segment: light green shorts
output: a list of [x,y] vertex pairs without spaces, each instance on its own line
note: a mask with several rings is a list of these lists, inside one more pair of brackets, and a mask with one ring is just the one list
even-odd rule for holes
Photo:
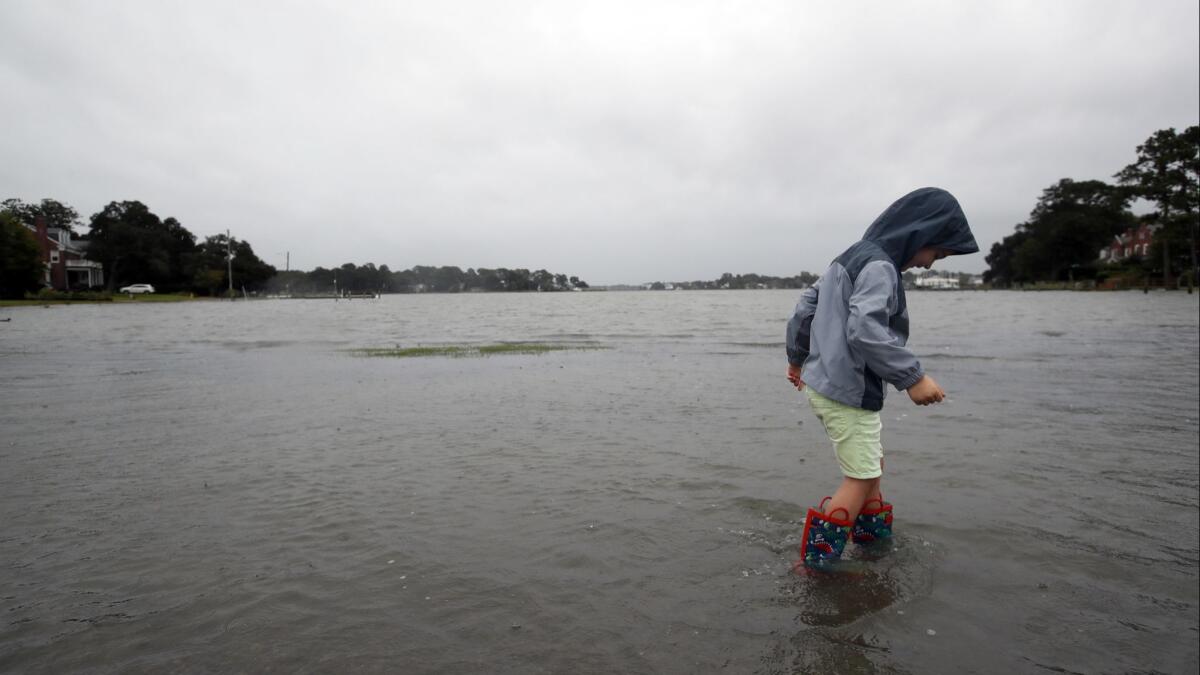
[[842,473],[847,477],[859,479],[872,479],[882,476],[881,418],[879,413],[850,406],[831,399],[815,391],[810,386],[805,389],[814,412],[823,425],[834,446]]

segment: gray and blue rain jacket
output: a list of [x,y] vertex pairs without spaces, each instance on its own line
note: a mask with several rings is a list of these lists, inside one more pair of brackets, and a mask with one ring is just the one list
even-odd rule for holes
[[802,377],[807,386],[832,399],[857,408],[881,411],[887,382],[904,391],[924,377],[924,370],[915,355],[905,347],[910,327],[900,269],[923,247],[941,247],[955,255],[974,253],[979,250],[960,205],[949,192],[936,188],[921,188],[901,198],[885,210],[868,229],[862,239],[836,258],[816,283],[804,291],[786,328],[786,348],[789,364],[803,366]]

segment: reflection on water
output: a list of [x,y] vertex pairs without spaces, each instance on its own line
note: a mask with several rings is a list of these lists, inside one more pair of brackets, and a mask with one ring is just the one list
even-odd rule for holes
[[835,627],[852,623],[869,614],[891,607],[899,597],[898,581],[860,561],[848,560],[832,572],[814,572],[806,574],[806,583],[802,584],[794,595],[801,623],[815,627]]
[[[0,346],[0,672],[113,672],[311,670],[435,673],[552,672],[1025,672],[1029,670],[1196,672],[1199,622],[1197,298],[1181,294],[913,293],[913,346],[951,397],[945,405],[920,410],[893,393],[884,408],[885,490],[896,509],[896,538],[880,548],[848,550],[852,572],[838,577],[792,575],[802,515],[838,481],[828,440],[782,375],[781,333],[795,294],[766,291],[413,296],[349,303],[290,301],[1,310]],[[355,348],[493,344],[504,342],[596,343],[608,349],[471,358],[360,359],[345,353]]]

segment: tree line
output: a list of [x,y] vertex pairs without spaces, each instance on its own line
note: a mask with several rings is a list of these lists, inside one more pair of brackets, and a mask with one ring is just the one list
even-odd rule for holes
[[[229,271],[232,266],[235,292],[260,290],[276,270],[257,257],[249,243],[223,234],[210,236],[201,241],[174,217],[161,218],[140,201],[113,201],[89,218],[89,230],[77,239],[86,247],[86,258],[102,263],[107,292],[131,283],[150,283],[160,292],[187,292],[205,295],[219,295],[229,289]],[[77,210],[52,198],[34,204],[11,198],[0,203],[0,216],[8,240],[29,242],[34,237],[23,225],[35,227],[40,219],[50,228],[62,228],[74,234],[82,225]],[[42,265],[40,254],[31,261],[26,252],[11,262],[12,270],[22,270],[13,283],[6,283],[2,292],[11,297],[40,287]],[[4,270],[11,268],[7,261]]]
[[642,286],[651,290],[665,290],[669,286],[679,290],[723,290],[760,289],[796,289],[805,288],[816,282],[820,276],[807,272],[788,277],[781,277],[751,273],[747,274],[734,274],[726,272],[719,279],[709,280],[698,280],[666,283],[657,281]]
[[[1175,272],[1186,271],[1190,283],[1195,283],[1197,272],[1197,242],[1200,225],[1200,126],[1192,126],[1179,133],[1173,127],[1157,131],[1136,149],[1135,160],[1115,174],[1113,184],[1098,180],[1077,181],[1066,177],[1044,190],[1027,220],[1017,225],[1013,233],[994,245],[985,259],[989,267],[983,279],[997,288],[1042,281],[1102,280],[1108,276],[1161,277],[1166,284]],[[1115,262],[1099,261],[1099,251],[1112,243],[1114,237],[1143,222],[1159,227],[1149,254]],[[1138,198],[1155,206],[1153,211],[1138,218],[1128,207]]]
[[297,271],[280,272],[268,283],[267,292],[296,294],[363,293],[475,292],[564,291],[589,288],[588,283],[575,276],[552,273],[546,270],[469,268],[465,271],[456,266],[415,266],[407,270],[393,271],[385,264],[377,267],[372,262],[359,266],[349,262],[339,267],[328,269],[320,266],[309,272]]
[[[200,241],[174,217],[161,218],[140,201],[113,201],[89,218],[88,230],[77,239],[85,244],[88,259],[102,263],[107,292],[131,283],[151,283],[159,292],[180,292],[214,296],[229,292],[229,271],[232,266],[233,292],[311,294],[505,291],[564,291],[589,288],[588,283],[576,277],[544,270],[471,268],[465,271],[455,266],[416,266],[408,270],[392,271],[385,265],[347,263],[332,269],[318,267],[311,271],[279,271],[258,258],[249,242],[219,234]],[[40,250],[32,233],[24,225],[35,228],[39,220],[51,228],[61,228],[75,234],[83,225],[76,209],[54,199],[44,199],[39,203],[26,203],[16,198],[0,202],[0,297],[20,297],[41,287],[44,271]]]

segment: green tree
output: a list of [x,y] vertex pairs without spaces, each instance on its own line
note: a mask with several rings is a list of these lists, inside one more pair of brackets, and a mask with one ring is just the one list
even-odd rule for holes
[[481,268],[476,271],[479,278],[479,287],[486,291],[503,291],[504,287],[502,270]]
[[166,265],[164,286],[165,290],[182,290],[188,287],[193,271],[195,261],[196,237],[189,231],[174,217],[168,217],[162,223],[163,231],[159,237],[160,245],[165,249]]
[[147,246],[145,232],[161,224],[157,216],[151,213],[145,205],[137,201],[111,202],[90,219],[90,254],[104,266],[107,288],[111,291],[127,279],[132,283],[143,283],[151,280],[137,277],[144,275],[148,265],[147,260],[151,247]]
[[339,292],[343,294],[350,293],[357,293],[363,290],[362,275],[359,271],[359,268],[353,263],[345,263],[338,269],[337,278],[337,287]]
[[1079,181],[1065,178],[1043,191],[1027,222],[1017,225],[1015,232],[993,247],[986,259],[990,266],[984,277],[990,282],[1005,285],[1017,282],[1046,280],[1053,281],[1072,280],[1078,275],[1094,275],[1097,252],[1116,235],[1133,224],[1134,218],[1126,207],[1129,197],[1126,191],[1097,180]]
[[433,290],[435,285],[435,276],[438,268],[430,266],[424,266],[418,265],[410,269],[410,273],[411,285],[417,287],[424,287],[424,290]]
[[22,298],[26,292],[37,290],[42,284],[45,270],[41,257],[41,251],[33,234],[23,225],[18,217],[4,208],[0,213],[0,298]]
[[[196,249],[192,286],[199,292],[214,296],[228,293],[230,283],[228,273],[232,265],[234,294],[238,294],[244,289],[248,292],[259,292],[275,274],[275,268],[260,260],[248,242],[218,234],[207,238]],[[229,251],[233,255],[231,265],[228,256]]]
[[439,292],[456,292],[461,291],[464,285],[465,274],[458,266],[444,266],[438,268],[433,275],[431,290]]
[[337,287],[340,292],[359,293],[374,293],[391,289],[393,282],[392,274],[386,265],[377,268],[373,263],[369,262],[359,267],[353,263],[345,263],[337,269]]
[[518,291],[526,291],[535,289],[531,283],[531,274],[529,270],[524,268],[519,268],[515,269],[502,269],[504,285],[504,289],[509,292]]
[[77,211],[72,207],[53,199],[45,198],[38,204],[26,204],[21,199],[9,198],[0,203],[0,210],[8,211],[16,217],[19,221],[31,226],[35,226],[38,217],[43,217],[48,227],[55,227],[65,229],[73,233],[80,223]]
[[531,274],[530,280],[530,284],[534,290],[543,291],[550,291],[555,290],[555,286],[554,275],[543,269],[539,269]]
[[179,290],[190,286],[194,276],[195,252],[195,237],[174,218],[161,219],[140,201],[109,202],[110,203],[91,217],[89,257],[103,263],[109,291],[128,283],[151,283],[165,290]]
[[411,270],[402,270],[391,273],[390,285],[396,292],[407,293],[412,291],[412,287],[417,283],[414,279]]
[[1164,281],[1170,277],[1172,259],[1170,253],[1173,245],[1186,248],[1189,254],[1182,257],[1190,262],[1192,282],[1200,271],[1197,261],[1197,243],[1200,226],[1200,126],[1192,126],[1179,133],[1173,128],[1156,131],[1142,144],[1137,147],[1137,160],[1114,175],[1130,195],[1147,199],[1157,205],[1157,222],[1162,228],[1156,236],[1155,248],[1162,256]]
[[1129,197],[1125,191],[1098,180],[1078,181],[1064,178],[1044,191],[1026,224],[1030,236],[1017,251],[1016,266],[1028,276],[1036,279],[1063,280],[1073,269],[1093,267],[1099,251],[1114,236],[1134,224],[1134,218],[1127,208]]
[[1016,251],[1021,247],[1030,234],[1019,226],[1017,231],[994,244],[984,260],[989,266],[983,275],[984,282],[998,286],[1007,287],[1015,283],[1032,280],[1025,278],[1018,273],[1015,266]]
[[328,269],[319,266],[308,274],[310,286],[309,290],[313,292],[324,294],[335,292],[335,280],[336,274],[334,270]]

